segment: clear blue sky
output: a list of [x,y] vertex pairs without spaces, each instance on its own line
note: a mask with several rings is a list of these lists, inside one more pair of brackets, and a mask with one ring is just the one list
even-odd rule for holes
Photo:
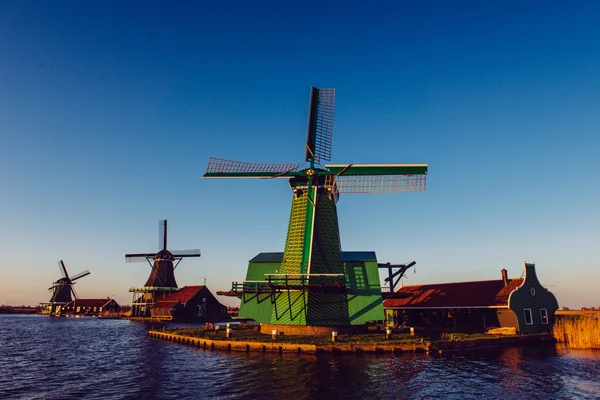
[[599,305],[600,143],[600,2],[462,2],[270,2],[105,2],[0,0],[0,251],[0,304],[35,304],[50,298],[46,290],[59,275],[56,262],[62,258],[72,273],[89,268],[93,273],[76,284],[81,297],[115,296],[120,303],[130,303],[129,287],[143,285],[149,273],[148,265],[124,263],[124,253],[156,250],[159,218],[169,219],[172,249],[201,248],[203,258],[184,261],[175,272],[180,286],[207,282],[212,291],[229,289],[231,281],[244,279],[248,260],[261,251],[283,251],[292,194],[284,180],[202,180],[209,156],[257,162],[302,161],[310,86],[338,88],[332,162],[342,163],[429,163],[428,189],[424,192],[392,195],[346,195],[338,202],[343,250],[375,250],[381,263],[417,260],[417,274],[410,273],[406,284],[498,279],[504,267],[512,278],[522,275],[522,260],[536,261],[539,279],[567,306]]

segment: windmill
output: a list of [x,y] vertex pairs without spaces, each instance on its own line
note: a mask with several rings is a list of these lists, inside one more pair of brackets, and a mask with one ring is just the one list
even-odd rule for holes
[[183,258],[194,257],[201,257],[200,249],[171,251],[167,247],[168,230],[167,227],[167,220],[161,220],[159,223],[159,251],[154,253],[138,253],[125,255],[126,262],[148,262],[151,268],[150,276],[144,286],[140,288],[131,288],[129,291],[133,293],[132,311],[132,316],[139,316],[144,317],[150,315],[150,307],[157,301],[178,289],[174,274],[175,270]]
[[89,269],[70,277],[63,261],[61,259],[58,263],[60,273],[63,276],[52,284],[54,285],[47,290],[52,291],[52,295],[49,302],[42,303],[44,309],[43,313],[50,315],[60,315],[62,307],[69,303],[74,299],[79,298],[74,288],[75,281],[90,274]]
[[[368,307],[377,308],[383,313],[380,290],[377,298],[369,304],[359,305],[350,305],[350,283],[346,278],[354,279],[352,284],[356,286],[355,275],[348,274],[351,262],[345,262],[342,256],[336,205],[340,194],[351,193],[387,193],[420,191],[426,188],[427,164],[330,164],[322,165],[322,161],[331,161],[332,137],[334,117],[335,89],[322,89],[311,87],[310,92],[308,123],[304,159],[305,163],[265,164],[210,158],[204,178],[287,178],[293,193],[292,205],[286,243],[282,258],[270,260],[281,264],[271,273],[267,273],[262,281],[245,282],[241,284],[234,282],[231,293],[242,298],[240,317],[245,306],[248,315],[255,315],[248,308],[260,308],[261,295],[268,294],[272,302],[270,324],[281,325],[328,326],[352,325],[361,318],[352,317],[366,312]],[[258,276],[250,268],[246,277]],[[257,301],[246,300],[247,294]]]

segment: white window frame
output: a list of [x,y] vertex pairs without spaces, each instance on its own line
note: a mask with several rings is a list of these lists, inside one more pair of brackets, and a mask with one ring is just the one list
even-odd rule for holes
[[545,325],[549,324],[549,321],[547,309],[543,308],[541,310],[540,308],[540,313],[542,324],[546,324]]
[[[524,309],[525,319],[525,324],[528,325],[533,325],[533,316],[531,308],[526,308]],[[529,318],[530,322],[527,322],[527,314],[529,314]]]

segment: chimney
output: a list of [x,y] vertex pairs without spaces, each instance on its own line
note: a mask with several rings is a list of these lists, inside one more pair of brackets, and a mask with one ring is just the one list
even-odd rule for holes
[[504,284],[505,288],[508,284],[508,279],[507,270],[503,268],[501,271],[502,277]]

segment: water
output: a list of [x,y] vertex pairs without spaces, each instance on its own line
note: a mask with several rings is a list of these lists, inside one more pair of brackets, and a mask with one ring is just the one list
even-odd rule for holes
[[148,338],[147,331],[149,326],[131,321],[88,318],[53,318],[31,315],[0,315],[0,399],[310,399],[429,399],[436,398],[459,399],[600,399],[600,351],[570,351],[549,346],[527,348],[520,347],[448,356],[405,355],[401,356],[329,356],[267,355],[203,351],[189,346]]

